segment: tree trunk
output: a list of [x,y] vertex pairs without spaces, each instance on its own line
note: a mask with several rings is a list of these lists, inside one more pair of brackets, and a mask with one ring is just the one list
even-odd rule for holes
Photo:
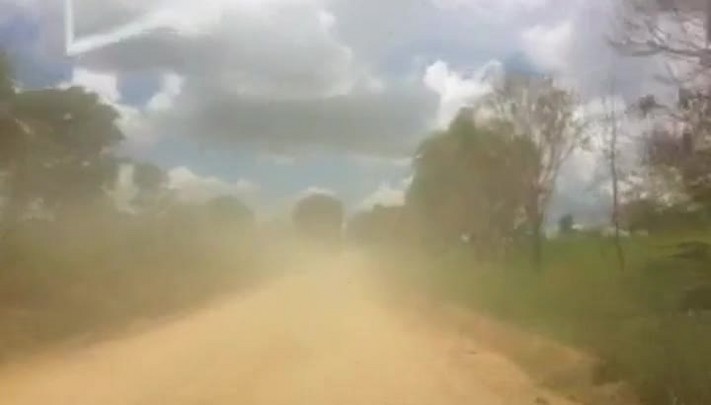
[[542,232],[543,224],[543,220],[540,214],[536,213],[532,225],[531,232],[532,254],[531,261],[532,269],[537,273],[541,273],[543,269],[543,236]]
[[14,233],[16,232],[21,220],[24,206],[24,192],[20,182],[24,181],[23,174],[22,165],[16,161],[11,166],[8,184],[8,194],[3,208],[0,212],[0,266],[4,267],[9,265],[14,259],[15,252],[13,246]]
[[616,154],[613,150],[611,157],[611,165],[613,196],[613,209],[612,216],[614,228],[614,241],[619,265],[621,271],[625,271],[625,257],[621,239],[620,224],[620,215],[618,171],[616,165]]
[[0,239],[6,240],[10,234],[16,227],[19,221],[21,210],[21,193],[19,184],[21,180],[20,177],[22,173],[20,166],[17,162],[13,162],[9,171],[8,192],[0,221]]
[[625,266],[625,260],[624,251],[622,245],[620,227],[619,179],[619,175],[617,163],[617,152],[618,136],[617,119],[614,102],[610,109],[611,125],[609,159],[613,195],[612,218],[614,229],[614,242],[620,270],[624,272]]

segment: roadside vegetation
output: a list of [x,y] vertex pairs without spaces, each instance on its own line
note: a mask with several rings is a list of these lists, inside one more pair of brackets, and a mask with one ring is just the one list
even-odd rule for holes
[[[255,281],[264,267],[260,256],[261,237],[256,233],[252,211],[233,196],[222,196],[199,204],[182,202],[169,186],[166,172],[155,166],[121,157],[115,152],[123,137],[118,127],[119,114],[93,94],[79,88],[22,91],[15,86],[9,61],[0,62],[0,269],[0,361],[83,336],[118,330],[137,322],[164,316],[198,304],[216,295]],[[114,195],[121,180],[134,184],[133,192],[120,198]]]
[[[620,9],[620,29],[610,35],[610,44],[623,55],[666,60],[672,68],[663,83],[677,96],[662,100],[652,95],[629,101],[615,94],[619,85],[611,68],[608,95],[587,101],[555,79],[538,74],[506,73],[481,100],[461,110],[448,128],[425,139],[413,156],[412,178],[402,206],[377,206],[353,215],[347,229],[349,241],[368,248],[394,266],[384,266],[398,283],[591,353],[600,361],[592,376],[593,384],[629,383],[645,405],[711,405],[711,113],[710,12],[693,1],[680,8],[646,0],[627,0]],[[276,242],[267,227],[258,227],[251,209],[229,194],[197,204],[180,200],[162,168],[120,156],[120,113],[83,88],[22,90],[14,81],[10,62],[0,59],[0,361],[31,350],[86,334],[172,313],[257,280],[273,262]],[[595,155],[606,171],[595,185],[609,198],[606,217],[578,224],[574,214],[554,218],[551,206],[571,158],[582,152]],[[296,203],[292,219],[301,241],[340,250],[345,205],[332,195],[311,195]],[[135,186],[130,196],[116,196],[116,185],[127,178]]]
[[[448,128],[424,141],[414,157],[412,181],[403,206],[378,206],[354,216],[349,226],[350,237],[396,263],[387,267],[400,283],[418,286],[423,293],[458,304],[585,351],[600,359],[590,383],[602,385],[624,382],[632,386],[643,404],[711,404],[711,175],[711,96],[708,89],[708,52],[705,46],[708,20],[699,17],[693,6],[668,14],[670,27],[678,23],[686,29],[673,32],[653,18],[666,11],[642,0],[620,17],[623,28],[610,42],[622,53],[639,57],[669,57],[691,74],[671,77],[667,83],[679,92],[673,101],[661,101],[650,95],[634,101],[602,97],[596,105],[581,102],[574,93],[546,77],[508,74],[495,88],[492,94],[461,113]],[[594,154],[607,170],[588,188],[602,187],[608,197],[608,215],[594,223],[578,224],[572,214],[553,219],[550,204],[570,157],[582,152]],[[618,85],[610,71],[611,95]]]
[[[644,404],[704,404],[711,398],[709,368],[711,358],[709,313],[697,309],[708,301],[708,263],[677,256],[679,243],[710,238],[705,235],[684,234],[676,236],[626,238],[623,243],[629,264],[625,272],[619,271],[615,247],[610,238],[586,235],[557,238],[545,242],[544,275],[520,270],[529,266],[526,254],[512,254],[505,261],[487,264],[465,247],[456,248],[436,256],[417,256],[405,249],[389,268],[395,280],[428,295],[432,299],[451,303],[517,326],[524,331],[544,336],[591,354],[599,359],[589,382],[597,386],[630,383]],[[689,291],[701,291],[690,301]],[[528,370],[535,375],[536,368]]]
[[[703,404],[711,402],[711,271],[711,235],[704,212],[679,207],[648,212],[626,211],[619,244],[625,256],[625,266],[621,267],[615,235],[609,227],[584,229],[574,224],[572,217],[563,219],[554,234],[543,239],[540,265],[531,265],[531,236],[513,227],[505,244],[492,246],[489,239],[483,244],[467,237],[447,243],[432,243],[428,231],[424,237],[414,229],[424,229],[415,219],[412,206],[379,207],[354,217],[350,226],[351,236],[382,259],[388,277],[406,291],[414,291],[436,302],[449,303],[515,326],[534,335],[541,335],[590,354],[597,359],[588,383],[598,387],[630,384],[643,404]],[[535,364],[528,362],[529,372],[536,374]],[[429,230],[439,225],[431,221]]]

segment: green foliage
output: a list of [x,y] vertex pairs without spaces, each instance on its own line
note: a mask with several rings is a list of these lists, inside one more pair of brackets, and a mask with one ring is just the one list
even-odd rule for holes
[[526,139],[514,136],[509,126],[502,124],[494,126],[480,127],[475,124],[469,111],[464,111],[447,131],[425,141],[420,147],[414,165],[414,179],[407,196],[407,204],[422,220],[426,229],[443,241],[459,241],[462,235],[469,235],[476,244],[483,246],[488,244],[499,245],[512,234],[522,216],[532,175],[535,154],[533,145]]
[[690,317],[682,306],[689,289],[711,285],[710,263],[706,256],[692,260],[678,254],[680,242],[711,240],[708,234],[686,234],[631,238],[624,241],[628,264],[625,273],[618,272],[614,246],[609,238],[580,235],[569,238],[558,238],[547,242],[547,271],[542,276],[518,270],[527,263],[527,254],[512,255],[506,263],[485,265],[467,250],[452,251],[447,255],[431,261],[420,256],[418,269],[401,275],[400,281],[415,281],[438,297],[465,305],[539,334],[545,335],[593,353],[602,359],[601,382],[627,381],[634,386],[644,403],[654,405],[711,403],[711,377],[708,366],[711,362],[711,326],[708,313]]
[[210,218],[212,223],[221,223],[230,226],[238,226],[246,229],[250,229],[254,226],[255,220],[255,216],[251,209],[236,197],[230,196],[221,196],[213,199],[206,203],[205,208]]
[[133,182],[141,190],[154,191],[160,188],[166,181],[166,175],[162,170],[153,164],[145,163],[135,164]]
[[137,320],[163,316],[201,304],[219,293],[225,293],[257,279],[260,264],[254,240],[237,232],[221,232],[206,221],[178,222],[172,217],[141,216],[127,215],[102,210],[95,212],[84,212],[82,217],[75,217],[71,222],[25,221],[9,236],[3,240],[2,249],[3,265],[0,269],[0,361],[77,336],[119,329]]
[[44,210],[57,216],[67,210],[101,202],[106,196],[106,189],[115,182],[118,165],[117,160],[108,152],[124,138],[117,126],[118,115],[112,107],[102,104],[97,95],[77,88],[19,92],[15,94],[10,101],[9,111],[3,123],[3,152],[0,156],[0,168],[5,168],[8,202],[7,220],[15,221],[22,217],[31,206],[39,203]]
[[349,221],[347,229],[348,235],[354,241],[367,244],[391,244],[403,238],[405,227],[407,223],[406,213],[406,208],[401,206],[391,207],[386,207],[378,205],[371,210],[359,212]]
[[574,218],[570,213],[561,217],[558,223],[558,227],[560,235],[569,235],[573,233],[575,225]]
[[512,75],[505,77],[503,84],[485,101],[497,120],[508,123],[516,137],[527,141],[531,146],[531,180],[528,184],[525,211],[528,226],[531,233],[532,249],[531,264],[535,271],[542,271],[542,250],[544,226],[549,205],[555,190],[560,171],[564,163],[576,149],[586,142],[588,123],[580,117],[578,101],[573,93],[557,86],[552,78],[529,75]]
[[127,161],[123,164],[130,164],[133,169],[133,173],[132,179],[136,192],[132,199],[129,203],[132,208],[144,215],[156,215],[166,210],[170,205],[174,203],[174,195],[168,187],[168,176],[162,169],[153,164],[141,162],[133,162]]
[[297,202],[292,215],[293,222],[297,229],[305,235],[313,237],[327,241],[340,239],[344,220],[345,212],[343,204],[340,200],[332,196],[324,194],[311,194]]
[[[167,184],[167,175],[157,166],[118,158],[112,151],[124,138],[118,126],[119,114],[96,95],[80,88],[16,91],[6,59],[0,58],[0,207],[2,211],[0,235],[0,361],[11,355],[79,335],[124,325],[137,318],[157,316],[194,305],[255,278],[257,241],[252,229],[254,216],[244,204],[232,197],[221,197],[202,205],[184,205],[173,199]],[[116,185],[120,164],[133,167],[133,182],[138,192],[130,205],[131,214],[120,212],[108,193]]]
[[629,201],[622,206],[622,219],[625,227],[631,231],[644,231],[655,234],[687,232],[697,230],[702,230],[707,229],[710,223],[708,211],[697,207],[686,204],[673,205],[669,206],[661,204],[650,199],[640,199]]
[[4,53],[0,51],[0,103],[5,102],[11,99],[15,92],[15,86],[13,78],[12,66],[8,58]]

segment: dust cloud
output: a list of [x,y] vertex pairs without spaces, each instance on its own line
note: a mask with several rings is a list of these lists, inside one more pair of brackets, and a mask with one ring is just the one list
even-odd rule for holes
[[7,367],[0,374],[0,404],[4,405],[251,404],[279,405],[358,404],[564,404],[570,403],[535,385],[532,380],[502,356],[487,350],[465,336],[437,327],[412,314],[388,305],[369,270],[370,262],[362,253],[344,251],[327,255],[304,250],[290,256],[281,275],[250,291],[223,298],[204,308],[176,320],[157,325],[132,336],[43,356]]

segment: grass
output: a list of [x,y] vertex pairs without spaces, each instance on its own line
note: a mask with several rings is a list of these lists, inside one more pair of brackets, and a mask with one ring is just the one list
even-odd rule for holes
[[604,360],[598,374],[599,383],[623,380],[633,384],[644,403],[653,405],[680,404],[711,404],[711,319],[705,314],[695,318],[679,312],[677,307],[685,289],[711,282],[711,267],[705,263],[698,263],[672,258],[673,246],[682,241],[710,239],[708,234],[679,234],[660,237],[637,237],[624,240],[627,262],[626,271],[620,271],[612,244],[607,239],[582,235],[548,241],[545,250],[545,272],[537,275],[531,271],[525,254],[515,254],[503,264],[483,264],[466,248],[455,249],[419,267],[409,275],[434,294],[535,332],[594,353]]
[[39,349],[89,334],[98,335],[117,330],[136,322],[160,317],[190,308],[217,295],[251,283],[258,277],[259,259],[254,252],[255,240],[234,229],[230,232],[214,232],[214,227],[187,227],[171,228],[174,224],[141,219],[126,218],[118,221],[112,217],[107,223],[95,219],[89,222],[73,221],[69,226],[39,222],[25,225],[0,245],[0,361],[7,361]]

